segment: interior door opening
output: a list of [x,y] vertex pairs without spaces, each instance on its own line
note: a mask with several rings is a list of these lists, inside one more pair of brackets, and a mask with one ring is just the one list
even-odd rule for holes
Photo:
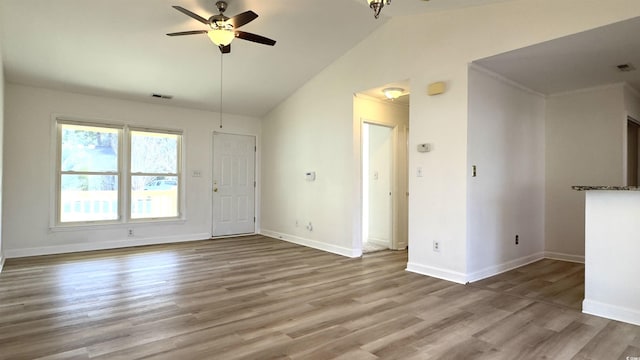
[[392,201],[393,183],[393,129],[386,126],[364,123],[362,128],[363,162],[362,160],[363,188],[363,253],[372,252],[392,248],[393,228],[393,205]]
[[631,118],[628,118],[627,127],[627,186],[639,186],[640,170],[640,124]]

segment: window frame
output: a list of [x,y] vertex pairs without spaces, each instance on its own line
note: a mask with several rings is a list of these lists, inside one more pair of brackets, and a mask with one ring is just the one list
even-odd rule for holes
[[[132,125],[116,122],[87,120],[58,115],[52,115],[51,174],[56,177],[51,183],[50,191],[54,193],[50,198],[50,227],[51,231],[79,228],[85,228],[133,224],[138,223],[179,222],[185,220],[184,201],[184,171],[183,167],[184,161],[184,131],[180,129],[171,129]],[[62,200],[62,173],[77,174],[79,172],[62,172],[62,125],[73,125],[89,127],[116,129],[118,134],[117,162],[118,170],[116,174],[108,174],[118,176],[118,188],[117,192],[118,206],[117,219],[61,222]],[[140,131],[170,134],[178,136],[177,155],[177,216],[131,219],[131,178],[139,173],[131,174],[131,131]],[[87,172],[83,172],[79,174],[94,175]],[[101,176],[107,173],[96,173]]]
[[[126,154],[127,158],[126,181],[126,188],[128,204],[126,211],[126,218],[128,222],[168,221],[182,219],[183,214],[182,199],[182,185],[183,181],[182,172],[182,161],[183,131],[143,127],[129,126],[126,131],[127,143],[128,148]],[[177,179],[177,210],[177,215],[172,217],[132,218],[131,210],[132,192],[132,178],[135,176],[175,176]],[[146,173],[138,172],[134,173],[131,168],[132,164],[132,132],[141,132],[176,135],[177,136],[176,173]]]
[[[56,180],[55,181],[55,203],[54,207],[55,225],[63,227],[68,226],[103,224],[116,224],[122,222],[122,214],[123,198],[122,194],[123,174],[122,154],[123,148],[122,136],[125,129],[125,125],[81,121],[58,118],[56,121],[56,135],[55,139],[56,148],[55,171]],[[62,176],[66,174],[71,175],[113,175],[117,176],[117,200],[118,202],[116,219],[76,221],[62,221]],[[64,125],[71,125],[87,127],[115,129],[117,131],[118,141],[117,172],[67,171],[62,171],[62,130]]]

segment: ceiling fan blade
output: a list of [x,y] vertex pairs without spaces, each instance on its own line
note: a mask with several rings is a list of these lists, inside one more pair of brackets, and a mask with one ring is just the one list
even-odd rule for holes
[[235,33],[237,38],[262,44],[272,46],[276,44],[276,41],[256,34],[240,31],[236,31]]
[[255,12],[251,11],[246,11],[228,19],[226,22],[232,25],[236,29],[252,21],[258,17],[258,16]]
[[173,6],[173,8],[194,19],[204,24],[208,25],[209,21],[206,19],[184,8],[180,6]]
[[230,44],[225,46],[220,45],[219,48],[222,54],[230,53],[231,49],[231,45]]
[[205,30],[196,30],[194,31],[187,31],[171,33],[165,34],[168,36],[175,36],[190,35],[201,34],[205,34],[208,32]]

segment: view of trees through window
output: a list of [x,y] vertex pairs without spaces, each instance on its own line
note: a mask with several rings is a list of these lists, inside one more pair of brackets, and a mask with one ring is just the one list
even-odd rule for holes
[[[60,122],[59,143],[60,148],[59,167],[59,222],[113,221],[120,218],[121,211],[119,203],[123,195],[127,196],[131,206],[130,219],[178,217],[179,213],[178,198],[181,134],[171,133],[130,130],[123,128]],[[130,161],[129,178],[130,189],[122,195],[119,190],[122,177],[122,165],[125,160]],[[130,141],[127,148],[130,156],[123,160],[120,151],[124,129],[128,131]]]

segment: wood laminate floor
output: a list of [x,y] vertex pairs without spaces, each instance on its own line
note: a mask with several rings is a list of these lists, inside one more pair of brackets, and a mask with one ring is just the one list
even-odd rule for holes
[[467,286],[406,272],[406,252],[379,251],[360,259],[350,259],[260,236],[23,259],[8,260],[0,277],[0,359],[350,359],[625,359],[640,355],[640,327],[583,314],[579,310],[583,271],[582,265],[546,260]]

